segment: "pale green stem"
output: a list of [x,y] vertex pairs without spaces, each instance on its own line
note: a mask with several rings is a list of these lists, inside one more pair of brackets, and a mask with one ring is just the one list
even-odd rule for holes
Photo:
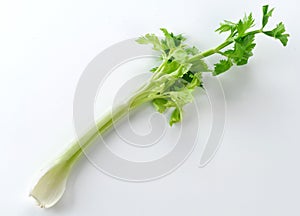
[[84,153],[84,149],[85,149],[94,142],[96,138],[104,133],[113,126],[115,122],[122,118],[132,110],[136,108],[142,104],[155,98],[157,94],[149,94],[151,90],[156,85],[151,82],[147,82],[139,91],[126,102],[118,106],[108,113],[99,121],[84,135],[80,139],[76,141],[70,146],[55,160],[51,164],[47,169],[44,169],[41,176],[35,184],[30,192],[30,196],[34,198],[37,202],[40,207],[44,208],[48,208],[56,204],[62,196],[64,192],[69,174],[73,166],[81,157]]
[[67,149],[60,157],[67,161],[72,165],[81,158],[85,149],[100,135],[102,135],[107,131],[119,120],[131,111],[139,106],[144,103],[154,99],[149,97],[149,90],[151,87],[151,85],[146,85],[126,102],[116,107],[105,115],[87,132],[79,139],[72,144]]

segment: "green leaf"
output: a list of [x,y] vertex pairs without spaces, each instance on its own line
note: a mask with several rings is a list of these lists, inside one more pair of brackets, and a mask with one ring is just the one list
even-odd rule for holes
[[252,16],[252,13],[249,14],[249,15],[244,17],[243,20],[239,20],[238,25],[237,23],[237,27],[238,35],[240,36],[244,35],[247,30],[254,26],[254,20]]
[[288,40],[289,34],[283,34],[277,37],[277,40],[278,38],[281,42],[283,46],[286,46],[288,42]]
[[189,103],[193,101],[193,98],[192,91],[186,88],[183,88],[178,91],[174,91],[166,92],[166,94],[165,95],[169,97],[171,101],[172,101],[179,107],[183,107],[184,105]]
[[165,111],[167,108],[167,106],[166,106],[168,102],[168,100],[163,98],[157,98],[153,100],[152,103],[156,110],[161,113],[165,112]]
[[234,32],[236,30],[237,24],[230,21],[225,20],[223,23],[220,23],[220,27],[214,31],[221,33],[229,31]]
[[171,127],[174,123],[177,123],[181,121],[182,117],[182,112],[179,108],[175,108],[170,117],[170,120],[169,123]]
[[283,23],[281,21],[278,25],[277,23],[276,29],[275,27],[272,31],[273,36],[276,37],[280,35],[285,32],[285,27]]
[[285,33],[285,27],[283,23],[281,21],[273,30],[269,31],[265,31],[263,32],[264,34],[274,38],[277,39],[279,39],[283,45],[284,46],[286,46],[288,41],[288,37],[291,35]]
[[199,49],[194,46],[193,47],[189,47],[185,49],[187,53],[188,54],[192,55],[196,55],[196,54],[200,53]]
[[153,49],[158,51],[162,51],[162,46],[158,38],[155,34],[146,34],[146,35],[141,37],[136,40],[136,42],[140,43],[141,44],[151,44],[153,45]]
[[186,40],[185,36],[184,38],[182,34],[176,35],[175,35],[172,33],[170,34],[174,41],[176,47],[180,46],[182,43],[182,42]]
[[188,83],[191,83],[193,79],[194,75],[195,74],[190,71],[189,71],[183,75],[182,78],[184,80]]
[[[175,48],[180,46],[181,44],[185,39],[181,34],[177,35],[172,34],[174,33],[169,33],[165,28],[161,28],[161,31],[164,33],[165,39],[161,39],[161,40],[154,34],[146,34],[146,35],[139,38],[136,41],[141,44],[151,44],[153,45],[153,49],[157,51],[161,51],[164,54],[168,55],[171,49]],[[167,57],[165,56],[163,55],[163,57]]]
[[171,77],[176,78],[180,78],[186,73],[190,70],[191,64],[189,63],[180,63],[174,60],[170,60],[165,63],[163,69],[162,69],[164,74],[168,74],[171,76],[167,79],[170,79]]
[[[192,73],[193,74],[189,74],[190,79],[192,79],[188,82],[190,83],[186,86],[188,89],[193,89],[197,87],[203,87],[202,78],[202,74],[203,73],[199,72],[194,74]],[[187,75],[186,73],[183,77],[183,79],[185,75]]]
[[220,74],[223,73],[231,68],[233,64],[232,63],[230,59],[224,60],[226,59],[223,59],[218,62],[220,63],[217,63],[213,66],[215,66],[214,68],[213,75],[215,76]]
[[188,55],[188,53],[186,52],[187,51],[181,48],[177,48],[173,50],[170,54],[170,56],[174,57],[174,58],[177,62],[182,63],[186,62]]
[[168,32],[165,28],[161,28],[160,30],[164,33],[165,39],[161,40],[161,43],[165,45],[167,47],[165,48],[171,49],[176,47],[176,45],[173,37],[172,36],[173,34]]
[[177,69],[181,66],[180,65],[178,62],[174,61],[168,61],[164,66],[163,71],[165,72],[163,73],[169,74],[177,70],[179,70]]
[[135,41],[141,44],[151,44],[153,45],[153,49],[157,51],[164,51],[161,43],[157,36],[153,34],[147,34],[144,36],[140,37]]
[[250,34],[243,37],[239,37],[235,40],[234,49],[232,50],[228,50],[224,52],[224,55],[233,60],[233,62],[237,65],[243,65],[248,63],[248,59],[253,55],[252,51],[254,48],[256,44],[254,42],[255,36],[254,34]]
[[208,66],[205,62],[205,61],[199,58],[200,59],[196,59],[192,61],[191,60],[192,67],[191,65],[190,71],[194,73],[201,72],[209,72],[211,71]]
[[165,37],[166,38],[161,40],[161,44],[162,44],[166,54],[168,54],[171,49],[178,47],[182,44],[182,42],[186,40],[186,39],[182,34],[176,35],[175,36],[172,32],[168,32],[167,29],[163,28],[159,29],[162,31]]
[[269,5],[264,5],[263,8],[263,15],[262,24],[262,28],[264,28],[268,22],[269,18],[271,17],[274,10],[274,9],[273,7],[270,11],[269,9],[268,11]]

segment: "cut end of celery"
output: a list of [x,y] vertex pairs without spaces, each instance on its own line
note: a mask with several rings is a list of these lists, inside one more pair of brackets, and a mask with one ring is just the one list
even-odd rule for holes
[[29,197],[33,198],[31,199],[34,200],[38,207],[39,206],[41,208],[48,208],[50,207],[46,207],[44,203],[43,203],[36,197],[32,194],[30,192]]
[[59,162],[55,163],[47,169],[42,171],[42,174],[35,184],[31,191],[30,192],[29,197],[32,197],[36,202],[39,207],[44,208],[49,208],[53,206],[60,200],[63,195],[65,191],[66,185],[70,170],[71,166],[67,163],[68,162],[64,160]]

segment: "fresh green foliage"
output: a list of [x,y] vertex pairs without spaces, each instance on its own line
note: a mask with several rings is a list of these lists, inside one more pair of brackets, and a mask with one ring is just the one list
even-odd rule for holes
[[[165,38],[159,39],[159,37],[152,34],[147,34],[136,41],[143,44],[152,44],[154,50],[160,50],[162,62],[160,66],[156,67],[151,70],[154,74],[151,82],[160,87],[156,89],[156,93],[152,100],[154,107],[160,112],[164,112],[170,108],[175,108],[170,118],[170,125],[179,122],[182,118],[183,111],[183,106],[190,101],[192,101],[192,93],[196,87],[203,87],[201,76],[202,72],[211,72],[214,76],[219,75],[227,71],[234,65],[239,66],[247,64],[251,56],[253,56],[253,51],[256,45],[255,40],[256,34],[262,33],[266,35],[280,40],[283,45],[286,46],[289,35],[285,33],[285,27],[281,22],[273,30],[265,31],[264,29],[273,13],[274,9],[269,10],[269,6],[265,5],[262,9],[263,13],[262,22],[262,28],[253,30],[255,21],[252,14],[245,14],[244,17],[236,22],[225,20],[216,31],[220,33],[229,33],[227,39],[221,44],[215,48],[201,53],[195,46],[191,47],[184,43],[185,39],[182,34],[176,35],[167,31],[165,28],[160,28]],[[210,69],[203,59],[214,54],[218,54],[223,56],[220,61],[214,64],[214,68]],[[175,92],[180,93],[189,91],[189,100],[175,98],[171,96]]]
[[152,34],[146,34],[145,36],[141,37],[137,40],[138,43],[143,44],[151,44],[153,45],[153,49],[157,51],[159,51],[163,50],[162,43],[161,45],[160,41],[156,35]]
[[220,27],[215,31],[221,33],[231,31],[229,32],[234,33],[236,29],[237,25],[237,24],[230,21],[225,20],[224,23],[220,23]]
[[[212,53],[218,53],[226,57],[226,59],[222,59],[217,63],[215,65],[213,75],[218,75],[230,69],[234,65],[240,66],[247,64],[250,57],[253,56],[253,50],[256,46],[255,42],[255,35],[261,33],[280,40],[283,45],[286,46],[288,41],[289,34],[285,33],[285,28],[283,23],[279,23],[273,30],[267,31],[263,31],[273,13],[274,9],[269,10],[269,5],[264,5],[262,11],[263,11],[262,26],[260,29],[252,30],[252,27],[254,27],[254,21],[255,23],[251,12],[249,15],[245,15],[243,19],[240,19],[237,23],[229,21],[224,21],[216,31],[220,33],[230,32],[230,34],[224,43],[214,49]],[[220,51],[231,44],[233,44],[233,47],[224,51]],[[211,55],[210,51],[206,51],[208,52],[201,55],[206,56],[207,53]]]
[[262,28],[264,28],[268,22],[269,18],[271,17],[274,10],[274,9],[273,7],[270,11],[269,9],[269,5],[265,5],[264,7],[263,5],[263,15],[262,24]]
[[269,31],[264,31],[263,33],[267,35],[276,39],[279,39],[281,43],[285,46],[287,45],[289,34],[285,33],[285,27],[283,23],[281,21],[273,30]]
[[264,28],[268,22],[269,18],[271,17],[274,10],[274,8],[270,10],[268,5],[264,5],[266,6],[263,6],[263,13],[262,28],[262,32],[266,35],[267,35],[276,39],[279,39],[283,46],[286,46],[288,41],[288,38],[290,35],[286,33],[285,27],[283,23],[281,21],[273,30],[267,31],[263,31]]
[[154,50],[160,51],[162,62],[160,66],[152,68],[150,71],[154,73],[148,87],[150,90],[148,94],[148,98],[152,98],[151,100],[153,105],[158,112],[164,112],[168,109],[172,108],[173,110],[169,121],[170,125],[181,121],[183,114],[183,106],[188,103],[192,102],[193,98],[192,93],[196,87],[203,87],[201,73],[211,71],[203,59],[199,58],[191,60],[192,57],[201,53],[195,46],[191,47],[183,43],[186,39],[182,34],[176,35],[167,31],[165,28],[161,28],[164,38],[160,39],[156,36],[152,34],[147,34],[137,39],[137,42],[143,44],[152,44]]
[[161,98],[156,98],[155,100],[154,98],[152,102],[156,110],[161,113],[165,112],[168,107],[169,107],[168,105],[169,101],[167,99]]
[[[123,104],[114,108],[112,113],[106,115],[89,131],[66,150],[42,176],[29,194],[36,199],[41,207],[48,208],[55,204],[61,197],[64,191],[68,176],[71,169],[83,154],[83,150],[89,146],[99,134],[102,134],[112,127],[114,122],[126,115],[130,111],[147,102],[151,102],[158,112],[163,113],[170,109],[171,113],[169,123],[171,126],[181,121],[183,117],[183,109],[185,105],[193,101],[193,93],[197,87],[203,88],[202,73],[212,73],[213,76],[219,75],[229,70],[234,65],[238,66],[247,64],[253,53],[255,46],[255,36],[260,33],[279,40],[286,47],[289,35],[285,31],[285,27],[283,23],[279,23],[276,27],[271,30],[264,30],[274,10],[267,6],[263,6],[262,28],[253,30],[255,22],[251,13],[236,22],[228,21],[224,21],[216,31],[220,33],[226,33],[228,35],[224,42],[212,49],[201,52],[194,46],[190,46],[185,43],[186,38],[181,34],[176,35],[162,28],[163,38],[158,37],[154,34],[147,34],[137,39],[138,44],[151,44],[154,50],[159,52],[161,61],[160,65],[151,69],[152,77],[127,101]],[[203,59],[214,54],[222,56],[219,62],[215,63],[214,68],[210,68]]]
[[244,36],[246,31],[250,29],[250,28],[254,26],[254,20],[252,16],[252,14],[251,12],[248,16],[244,15],[246,16],[242,19],[240,20],[239,21],[237,25],[237,30],[238,36]]
[[[228,57],[228,59],[233,61],[236,65],[243,65],[248,63],[248,59],[253,55],[252,51],[254,48],[256,44],[254,42],[254,34],[249,34],[242,37],[239,37],[235,40],[234,47],[233,49],[226,50],[223,54]],[[229,66],[228,70],[230,68]]]
[[174,123],[177,123],[181,121],[182,117],[182,110],[178,109],[180,108],[175,108],[172,113],[170,119],[170,123],[171,127]]
[[213,75],[218,75],[230,69],[233,64],[231,60],[231,59],[228,58],[227,60],[223,59],[222,58],[219,62],[215,64],[215,68],[213,72]]

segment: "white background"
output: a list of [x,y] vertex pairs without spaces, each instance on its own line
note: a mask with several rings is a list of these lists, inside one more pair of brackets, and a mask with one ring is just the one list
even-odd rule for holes
[[[219,1],[213,0],[207,1],[193,0],[177,1],[161,0],[141,1],[134,0],[118,1],[9,1],[1,0],[0,5],[0,117],[1,149],[0,166],[1,176],[0,215],[20,216],[55,215],[108,215],[152,216],[181,215],[232,216],[299,215],[300,176],[299,172],[300,160],[299,154],[300,104],[300,74],[298,70],[299,56],[299,14],[297,1],[239,1],[235,0]],[[198,168],[201,146],[197,147],[186,163],[169,176],[155,181],[143,183],[132,183],[120,181],[105,175],[83,160],[72,175],[65,195],[57,206],[48,210],[41,210],[27,197],[33,174],[42,167],[45,161],[50,159],[75,137],[72,115],[74,93],[80,76],[87,64],[101,51],[114,43],[150,32],[158,32],[159,27],[165,27],[175,32],[186,33],[192,42],[203,50],[215,46],[225,38],[213,32],[223,19],[237,20],[246,12],[252,11],[260,24],[261,6],[267,2],[276,8],[271,25],[283,20],[292,37],[287,48],[283,48],[279,42],[262,36],[258,37],[254,56],[247,66],[234,69],[220,77],[227,99],[227,124],[222,146],[213,161],[206,168]]]

